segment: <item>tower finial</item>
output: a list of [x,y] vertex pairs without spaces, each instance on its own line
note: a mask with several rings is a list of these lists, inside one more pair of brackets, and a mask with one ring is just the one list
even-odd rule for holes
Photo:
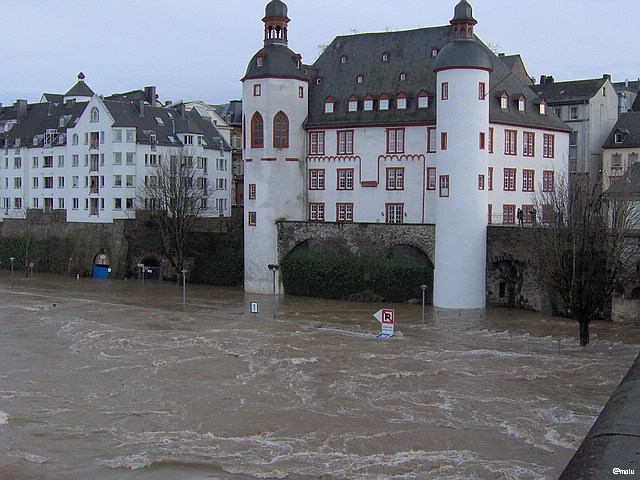
[[465,0],[461,0],[456,6],[454,10],[454,16],[450,22],[453,27],[453,34],[454,38],[473,38],[473,28],[477,21],[473,18],[471,5]]
[[265,45],[275,44],[288,45],[287,33],[288,23],[290,20],[287,15],[288,12],[286,4],[280,0],[271,0],[267,5],[265,9],[265,16],[263,20],[265,27],[264,41]]
[[77,77],[79,82],[84,82],[85,76],[83,73],[84,72],[80,72]]

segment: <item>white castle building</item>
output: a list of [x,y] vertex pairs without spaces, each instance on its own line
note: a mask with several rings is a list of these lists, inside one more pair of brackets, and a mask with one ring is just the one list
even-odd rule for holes
[[288,7],[280,0],[267,3],[264,19],[264,47],[252,57],[243,80],[245,188],[245,290],[256,293],[271,293],[273,276],[266,265],[278,262],[277,221],[436,224],[434,305],[445,308],[481,308],[485,307],[486,247],[486,226],[491,223],[516,224],[516,210],[523,209],[525,222],[543,221],[546,212],[533,213],[532,196],[537,190],[553,190],[556,177],[566,173],[570,130],[512,69],[475,37],[471,5],[462,0],[456,5],[451,25],[403,31],[342,36],[335,38],[312,65],[304,65],[300,56],[288,48]]
[[0,222],[7,218],[25,218],[27,210],[64,211],[67,222],[95,223],[111,223],[115,220],[135,218],[135,210],[146,208],[141,203],[144,187],[153,183],[158,170],[156,166],[174,156],[193,162],[197,183],[211,193],[203,196],[203,216],[231,216],[231,148],[206,111],[196,107],[189,111],[183,103],[164,108],[157,103],[155,86],[102,98],[94,93],[85,82],[82,72],[76,84],[65,94],[44,94],[40,102],[28,104],[26,100],[17,100],[13,106],[0,107]]

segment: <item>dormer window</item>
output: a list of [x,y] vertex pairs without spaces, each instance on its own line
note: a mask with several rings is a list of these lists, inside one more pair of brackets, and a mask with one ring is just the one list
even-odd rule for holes
[[501,109],[508,110],[509,97],[507,93],[505,91],[500,98],[500,101]]
[[418,101],[418,108],[423,109],[428,108],[428,106],[429,98],[427,93],[423,91],[421,91],[418,95],[417,99]]
[[359,74],[357,77],[357,83],[359,84],[363,83],[364,77],[362,74]]
[[356,97],[355,96],[351,96],[348,100],[348,110],[349,112],[353,112],[357,111],[358,107],[358,101]]
[[345,55],[341,55],[340,60],[340,64],[346,64],[347,62],[347,56]]
[[322,78],[318,77],[316,80],[316,84],[319,85],[323,84],[322,83]]
[[364,97],[363,106],[363,110],[366,111],[372,111],[373,109],[373,97],[370,95],[368,95]]
[[396,99],[396,107],[398,110],[402,110],[407,108],[407,101],[406,96],[402,93],[400,93]]
[[402,72],[401,72],[399,76],[399,80],[402,81],[406,80],[406,73]]
[[382,61],[384,62],[388,62],[389,60],[389,54],[386,52],[385,51],[382,55]]
[[389,109],[389,100],[387,96],[383,94],[379,97],[378,104],[378,108],[380,111],[384,111]]
[[614,142],[618,144],[623,143],[625,139],[626,135],[626,133],[625,132],[617,131],[614,135]]
[[330,97],[326,99],[324,103],[324,113],[328,114],[329,113],[333,113],[334,111],[334,102],[332,98]]
[[542,115],[546,115],[547,113],[547,105],[545,101],[543,100],[540,104],[539,109],[539,113]]
[[155,121],[156,121],[158,125],[164,125],[164,122],[161,117],[155,117]]
[[436,57],[438,54],[438,49],[434,47],[433,49],[432,47],[431,55],[432,57]]
[[520,96],[519,100],[518,101],[518,110],[521,112],[525,112],[526,110],[526,99],[524,96]]
[[262,67],[263,65],[263,58],[264,57],[260,56],[256,58],[256,66],[258,67]]

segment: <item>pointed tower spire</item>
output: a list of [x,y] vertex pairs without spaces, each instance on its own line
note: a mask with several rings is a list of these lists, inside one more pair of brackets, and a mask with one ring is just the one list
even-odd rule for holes
[[264,42],[264,46],[275,44],[287,45],[288,43],[287,34],[288,24],[290,20],[287,16],[287,6],[280,0],[271,0],[267,5],[265,9],[265,17],[262,19],[265,25]]

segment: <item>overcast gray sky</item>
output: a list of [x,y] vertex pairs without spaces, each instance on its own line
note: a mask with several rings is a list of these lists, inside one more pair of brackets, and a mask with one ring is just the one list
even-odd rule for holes
[[[84,72],[87,84],[97,93],[106,95],[156,85],[161,100],[201,100],[211,103],[223,103],[241,96],[240,80],[251,57],[262,45],[265,0],[59,0],[55,2],[39,0],[0,0],[2,31],[0,42],[0,100],[5,106],[20,98],[38,102],[43,92],[64,93],[75,84],[78,72]],[[470,0],[477,21],[476,34],[485,42],[508,54],[521,53],[530,75],[552,74],[558,81],[600,77],[604,73],[611,73],[614,81],[640,78],[640,55],[637,49],[637,31],[627,20],[637,13],[638,0],[618,0],[611,2],[596,0]],[[320,52],[319,46],[330,42],[337,35],[444,25],[451,19],[456,0],[284,0],[290,10],[289,47],[303,56],[303,62],[312,64]]]

